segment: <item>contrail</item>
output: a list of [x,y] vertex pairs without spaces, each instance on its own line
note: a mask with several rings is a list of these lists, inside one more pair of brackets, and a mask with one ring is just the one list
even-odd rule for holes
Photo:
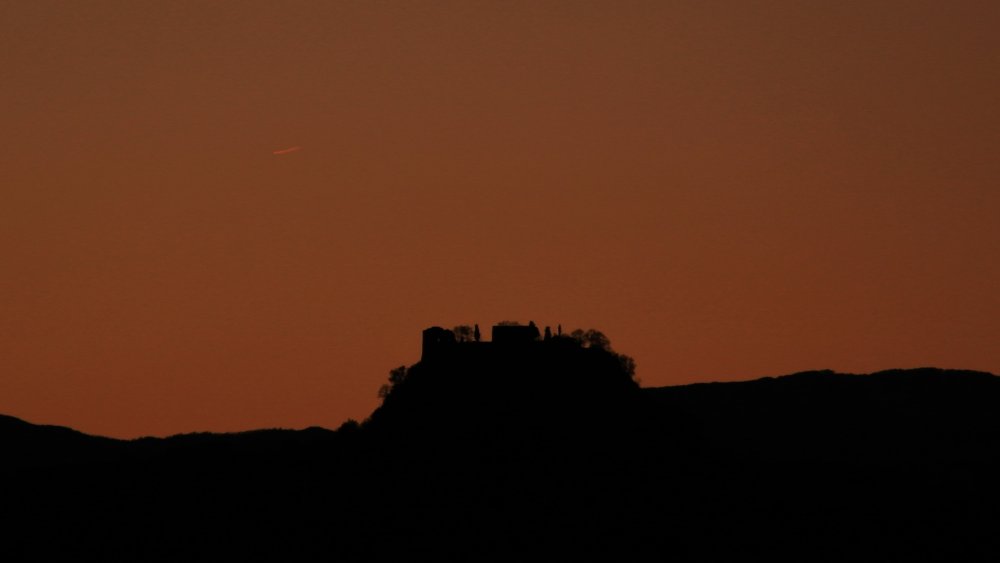
[[283,155],[295,152],[301,150],[301,146],[295,146],[287,148],[273,151],[272,154],[275,155]]

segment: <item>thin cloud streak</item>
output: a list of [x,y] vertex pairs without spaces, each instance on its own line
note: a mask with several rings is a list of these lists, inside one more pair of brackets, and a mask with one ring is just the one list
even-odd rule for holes
[[302,147],[298,146],[295,146],[287,148],[273,151],[272,154],[275,155],[282,155],[289,154],[295,152],[300,151]]

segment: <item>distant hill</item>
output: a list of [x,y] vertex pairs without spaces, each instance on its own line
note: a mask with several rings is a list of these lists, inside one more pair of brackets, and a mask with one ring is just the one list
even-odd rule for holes
[[93,556],[106,560],[236,559],[339,560],[435,559],[502,560],[537,558],[564,560],[975,560],[1000,554],[1000,486],[1000,378],[987,373],[936,369],[896,370],[863,375],[818,371],[752,381],[641,389],[632,380],[628,363],[609,350],[557,346],[504,362],[484,356],[426,360],[396,373],[381,407],[366,421],[339,429],[275,430],[118,441],[0,416],[2,494],[6,560],[55,560]]
[[990,373],[928,368],[905,370],[892,370],[863,375],[816,371],[743,382],[699,384],[643,390],[658,414],[684,424],[688,438],[700,441],[702,447],[717,447],[761,455],[843,461],[847,455],[866,460],[902,461],[905,457],[943,457],[954,462],[956,455],[984,455],[978,447],[998,443],[1000,426],[1000,379]]
[[116,448],[117,441],[107,438],[87,435],[66,427],[32,424],[11,416],[0,415],[0,445],[7,469],[13,466],[32,467],[42,465],[76,464],[82,460],[91,461],[106,455]]

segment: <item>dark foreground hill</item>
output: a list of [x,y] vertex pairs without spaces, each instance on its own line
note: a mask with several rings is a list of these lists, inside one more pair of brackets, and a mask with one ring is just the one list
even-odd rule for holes
[[585,351],[538,356],[512,365],[468,357],[436,363],[430,359],[398,373],[382,407],[362,426],[347,424],[339,430],[270,431],[119,441],[86,436],[67,429],[35,426],[7,417],[0,418],[3,536],[1,560],[354,560],[649,560],[704,561],[765,560],[836,561],[873,560],[993,560],[1000,551],[1000,502],[1000,378],[984,373],[922,369],[855,375],[815,372],[743,382],[640,389],[631,382],[628,364],[615,354]]

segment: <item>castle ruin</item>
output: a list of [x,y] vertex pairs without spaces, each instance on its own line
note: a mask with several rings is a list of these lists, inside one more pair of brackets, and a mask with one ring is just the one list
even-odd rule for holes
[[[498,324],[493,326],[491,332],[491,341],[480,341],[478,337],[478,324],[476,328],[477,338],[473,341],[459,341],[452,330],[436,326],[428,328],[423,331],[421,361],[433,360],[452,356],[460,350],[470,349],[484,350],[494,347],[502,347],[506,349],[528,346],[541,340],[541,333],[533,321],[527,325],[511,324]],[[545,335],[550,335],[551,331],[547,329]]]

